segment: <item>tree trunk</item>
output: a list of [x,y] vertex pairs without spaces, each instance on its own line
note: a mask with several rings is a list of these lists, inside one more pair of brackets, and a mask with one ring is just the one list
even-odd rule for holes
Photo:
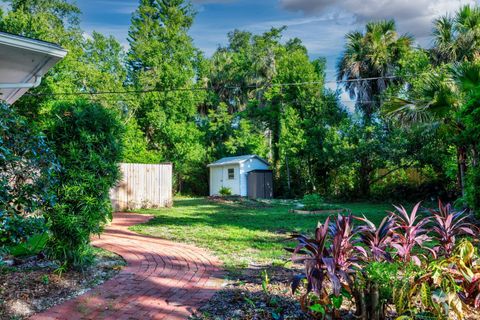
[[177,174],[177,192],[181,194],[182,192],[182,178],[181,174]]
[[465,186],[466,186],[465,182],[467,166],[466,163],[467,158],[467,154],[466,147],[464,146],[461,146],[457,147],[457,154],[458,176],[458,181],[459,187],[461,191],[462,196],[465,196]]
[[289,196],[292,196],[291,189],[291,178],[289,164],[288,157],[286,154],[285,158],[286,166],[287,176],[287,180],[288,192]]
[[[368,198],[370,191],[370,183],[371,185],[370,176],[372,170],[370,162],[371,160],[371,153],[362,152],[360,156],[359,181],[359,193],[360,197],[364,198]],[[364,113],[363,134],[363,138],[368,145],[372,140],[372,134],[371,130],[366,129],[372,124],[373,112],[373,106],[370,102],[366,108]]]
[[472,147],[472,165],[473,167],[477,167],[478,163],[478,154],[477,145],[475,142]]
[[368,319],[367,308],[367,304],[365,294],[365,288],[362,287],[362,285],[356,284],[354,289],[354,293],[356,309],[355,315],[357,319],[366,320],[370,320]]
[[373,320],[380,320],[381,316],[381,312],[379,296],[379,291],[378,284],[374,283],[373,282],[370,288],[371,301],[370,312],[370,319]]
[[360,159],[359,178],[359,193],[362,198],[365,198],[369,196],[370,188],[370,178],[371,168],[370,168],[368,156],[362,156],[362,159]]

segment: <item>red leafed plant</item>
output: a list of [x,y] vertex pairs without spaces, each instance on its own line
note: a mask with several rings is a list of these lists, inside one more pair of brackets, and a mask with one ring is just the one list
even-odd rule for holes
[[[339,215],[332,223],[328,217],[324,224],[319,223],[315,231],[315,238],[312,239],[300,234],[294,234],[290,237],[297,240],[298,244],[295,249],[291,250],[287,249],[293,253],[292,260],[296,262],[303,262],[305,266],[305,274],[299,275],[294,278],[292,282],[292,291],[295,292],[303,279],[307,279],[307,293],[303,295],[301,300],[302,306],[305,310],[313,310],[311,304],[322,305],[321,310],[328,313],[334,313],[333,317],[339,317],[336,313],[340,307],[344,296],[351,296],[353,281],[353,277],[356,272],[359,252],[365,253],[365,249],[358,245],[358,240],[353,224],[353,218],[351,215],[345,216]],[[319,299],[313,301],[309,301],[309,293],[314,292]]]
[[396,225],[394,229],[391,246],[396,250],[397,255],[402,261],[407,262],[413,261],[416,265],[421,265],[420,255],[413,250],[416,248],[422,248],[430,251],[434,251],[424,246],[425,242],[431,240],[427,233],[426,225],[432,220],[428,217],[423,218],[417,213],[421,203],[420,202],[415,205],[410,214],[407,211],[403,206],[393,206],[396,208],[396,212],[390,212],[394,219]]
[[[351,215],[346,216],[338,215],[334,223],[331,223],[329,228],[332,239],[332,243],[328,249],[329,256],[325,259],[335,272],[332,276],[338,275],[339,279],[351,286],[351,281],[350,277],[355,271],[354,267],[358,267],[358,260],[359,253],[366,254],[366,250],[357,244],[359,243],[356,230],[354,229],[353,222],[353,216]],[[340,292],[340,287],[334,287],[334,292],[337,296]]]
[[457,237],[461,235],[468,235],[475,236],[475,226],[467,221],[468,216],[465,211],[455,211],[451,205],[449,204],[444,205],[440,199],[438,205],[438,210],[430,209],[429,210],[433,217],[433,231],[435,240],[437,240],[439,244],[433,248],[436,254],[445,256],[446,257],[450,257],[454,249]]
[[328,256],[328,252],[326,248],[326,244],[328,235],[328,227],[330,219],[328,217],[324,224],[319,223],[315,231],[315,238],[310,238],[301,234],[292,234],[291,238],[298,241],[298,245],[292,250],[286,248],[287,250],[293,252],[292,261],[302,263],[305,265],[305,274],[296,276],[292,282],[292,292],[296,291],[302,279],[307,279],[307,293],[312,291],[319,295],[323,294],[324,288],[324,281],[326,277],[326,266],[323,259]]
[[361,238],[362,243],[368,248],[364,255],[367,260],[379,261],[392,261],[391,253],[387,252],[392,239],[393,230],[395,225],[394,216],[390,215],[384,218],[378,227],[372,222],[365,217],[361,218],[356,216],[356,219],[364,223],[358,227],[358,232]]

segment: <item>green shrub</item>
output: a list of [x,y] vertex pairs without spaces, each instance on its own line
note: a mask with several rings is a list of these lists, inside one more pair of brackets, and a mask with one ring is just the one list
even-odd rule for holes
[[34,127],[7,105],[0,103],[0,247],[16,245],[26,241],[35,234],[44,232],[46,228],[45,219],[41,216],[42,212],[53,206],[55,198],[50,188],[57,182],[53,179],[54,173],[58,168],[54,154],[47,145],[45,137]]
[[222,187],[221,189],[220,187],[219,193],[220,195],[225,196],[231,196],[232,194],[232,190],[230,188],[226,187]]
[[53,209],[47,213],[50,220],[52,237],[48,244],[48,248],[55,257],[74,267],[80,267],[90,262],[92,257],[89,243],[90,235],[101,233],[103,224],[111,217],[112,211],[109,195],[109,191],[115,184],[120,176],[118,164],[121,160],[122,150],[121,146],[123,127],[113,112],[106,109],[100,105],[79,101],[72,103],[60,103],[53,106],[45,120],[45,125],[48,138],[53,143],[57,157],[61,167],[58,177],[59,184],[56,190],[57,202]]
[[22,213],[12,213],[0,212],[1,233],[0,234],[0,246],[7,246],[20,245],[25,242],[28,242],[29,238],[47,231],[47,225],[44,217],[38,216],[32,216],[24,217]]

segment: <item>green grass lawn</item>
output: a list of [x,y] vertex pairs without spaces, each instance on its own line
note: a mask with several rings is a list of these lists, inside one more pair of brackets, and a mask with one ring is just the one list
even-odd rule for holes
[[[149,210],[142,210],[141,213],[152,214],[156,217],[146,224],[130,227],[134,231],[154,236],[181,242],[191,243],[211,250],[225,263],[225,267],[231,269],[243,268],[252,263],[257,264],[283,264],[288,260],[289,254],[282,248],[293,245],[286,240],[291,232],[313,233],[318,221],[323,222],[327,216],[317,215],[305,215],[290,213],[289,209],[293,209],[293,203],[276,203],[270,207],[253,207],[237,204],[226,204],[214,203],[205,199],[177,198],[172,208]],[[385,211],[392,209],[391,204],[349,203],[347,204],[337,204],[341,207],[350,209],[355,215],[363,214],[377,224],[385,215]]]

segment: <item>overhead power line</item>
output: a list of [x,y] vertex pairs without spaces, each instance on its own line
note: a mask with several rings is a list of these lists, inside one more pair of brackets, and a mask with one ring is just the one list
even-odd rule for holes
[[105,91],[87,92],[83,91],[75,92],[45,93],[28,93],[25,95],[34,96],[89,96],[105,95],[116,94],[136,94],[159,93],[163,93],[183,91],[213,91],[217,89],[241,89],[245,88],[254,89],[258,89],[266,87],[282,87],[297,86],[321,84],[332,83],[340,84],[343,83],[368,81],[384,79],[386,80],[399,78],[396,76],[387,76],[385,77],[374,77],[342,80],[316,81],[287,83],[274,83],[260,86],[256,85],[240,86],[225,86],[217,88],[207,87],[172,88],[155,89],[135,90],[111,91]]

